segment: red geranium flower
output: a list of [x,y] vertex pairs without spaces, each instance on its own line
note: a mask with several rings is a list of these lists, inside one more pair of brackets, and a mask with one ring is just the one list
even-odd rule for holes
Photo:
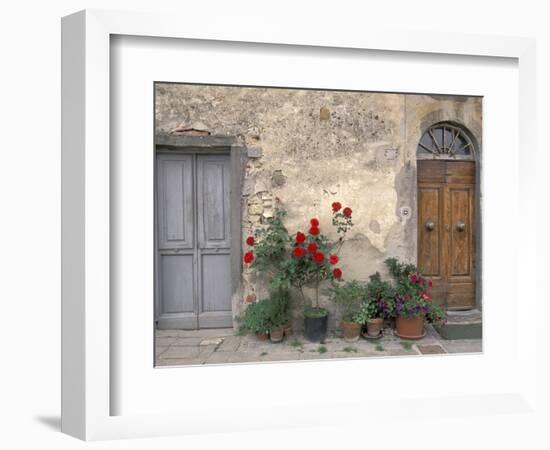
[[334,278],[339,279],[342,277],[342,273],[341,269],[337,268],[336,267],[333,271],[333,274]]
[[246,241],[247,245],[252,246],[254,245],[255,241],[253,236],[248,236],[250,237],[247,237]]
[[411,274],[409,278],[411,281],[416,283],[418,280],[418,278],[416,274]]
[[309,233],[314,236],[318,235],[320,231],[319,227],[313,226],[309,229]]
[[305,255],[306,252],[304,248],[300,247],[296,247],[293,252],[294,256],[298,258],[299,258]]
[[430,288],[434,286],[433,285],[432,281],[430,281],[429,280],[428,285]]
[[301,232],[297,232],[296,237],[296,241],[299,245],[300,244],[304,242],[306,238],[305,234]]
[[254,255],[252,251],[249,251],[245,253],[244,258],[243,258],[245,263],[247,264],[251,263],[254,259]]
[[322,263],[324,259],[324,254],[321,252],[316,252],[313,257],[314,261],[317,263]]
[[313,242],[308,245],[307,250],[308,252],[314,254],[317,250],[317,244]]
[[348,207],[344,208],[343,212],[344,216],[349,218],[350,216],[351,218],[352,213],[352,209]]
[[329,262],[331,265],[335,265],[338,261],[339,259],[337,255],[329,255]]
[[332,207],[333,213],[334,213],[338,212],[341,208],[342,206],[340,202],[334,202],[333,204],[332,202]]
[[313,228],[314,227],[319,227],[319,220],[316,218],[312,218],[310,221],[310,222]]

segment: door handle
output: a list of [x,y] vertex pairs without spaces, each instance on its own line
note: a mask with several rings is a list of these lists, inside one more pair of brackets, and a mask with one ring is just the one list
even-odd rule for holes
[[425,223],[425,228],[429,231],[433,231],[435,227],[435,223],[432,221],[430,220]]
[[460,221],[456,224],[456,227],[457,231],[462,232],[465,230],[466,226],[464,222]]

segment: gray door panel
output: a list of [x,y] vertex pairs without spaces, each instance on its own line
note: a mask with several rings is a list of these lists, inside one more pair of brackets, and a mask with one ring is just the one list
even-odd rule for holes
[[203,298],[202,307],[202,312],[231,312],[231,293],[229,288],[230,284],[230,254],[202,254],[202,294]]
[[197,188],[198,210],[198,236],[200,248],[209,248],[230,249],[230,210],[229,194],[230,188],[230,160],[228,155],[199,155],[198,160]]
[[192,249],[194,245],[193,214],[193,155],[169,155],[159,154],[158,159],[158,186],[159,206],[158,217],[159,249],[170,249],[183,248]]
[[194,287],[193,255],[182,255],[164,254],[159,256],[161,277],[160,284],[160,291],[163,300],[161,314],[179,313],[194,313],[194,298],[193,285]]
[[231,299],[230,228],[230,159],[228,154],[205,155],[179,154],[157,154],[157,291],[159,296],[156,315],[158,328],[177,328],[186,329],[224,327],[232,327]]

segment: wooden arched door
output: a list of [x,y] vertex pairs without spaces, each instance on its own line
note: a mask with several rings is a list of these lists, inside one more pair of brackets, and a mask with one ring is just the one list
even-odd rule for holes
[[475,290],[476,276],[475,264],[476,260],[476,173],[474,151],[472,143],[460,128],[445,124],[439,124],[426,131],[419,144],[417,156],[418,242],[418,265],[422,272],[433,281],[433,302],[450,309],[470,309],[476,306]]

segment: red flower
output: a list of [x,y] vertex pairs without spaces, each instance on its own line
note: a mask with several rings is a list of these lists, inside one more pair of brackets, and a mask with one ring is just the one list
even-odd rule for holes
[[344,208],[343,212],[344,216],[349,218],[350,216],[351,218],[352,213],[352,209],[348,207]]
[[300,247],[296,247],[293,252],[294,256],[298,258],[299,258],[305,255],[306,252],[304,248]]
[[432,281],[430,281],[429,280],[428,285],[430,288],[434,286],[433,285]]
[[337,255],[329,255],[329,262],[331,265],[335,265],[338,261],[339,259]]
[[300,244],[304,242],[306,238],[305,234],[301,232],[297,232],[296,237],[296,239],[295,237],[297,243]]
[[314,261],[317,263],[322,263],[324,259],[324,254],[321,252],[316,252],[313,256]]
[[247,264],[251,263],[254,259],[254,255],[252,251],[249,251],[245,253],[244,258],[243,258],[245,263]]
[[309,233],[314,236],[318,235],[320,231],[319,227],[313,226],[309,229]]
[[250,237],[247,237],[246,241],[247,245],[252,246],[254,245],[255,241],[253,236],[248,236]]
[[319,220],[316,218],[312,218],[310,221],[310,222],[313,228],[314,227],[319,227]]
[[411,281],[416,283],[418,280],[417,276],[415,275],[417,274],[413,274],[409,276],[409,278]]
[[341,208],[342,206],[340,202],[334,202],[333,204],[332,202],[332,207],[333,213],[334,213],[338,212]]
[[336,267],[333,271],[333,275],[335,279],[340,279],[342,277],[342,273],[341,269],[337,268]]
[[308,252],[314,254],[317,250],[317,244],[313,242],[308,245],[307,250]]

